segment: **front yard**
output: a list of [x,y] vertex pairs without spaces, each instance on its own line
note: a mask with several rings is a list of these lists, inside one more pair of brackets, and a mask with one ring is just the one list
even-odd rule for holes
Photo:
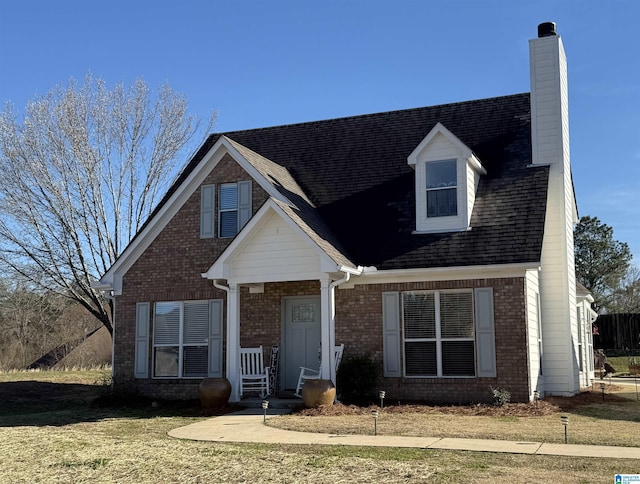
[[[578,444],[624,446],[640,446],[640,402],[636,401],[635,387],[627,385],[607,385],[603,399],[598,381],[591,390],[572,398],[550,398],[535,404],[507,404],[501,407],[488,405],[466,406],[387,406],[380,410],[377,422],[378,435],[397,435],[494,439],[559,443],[564,442],[564,429],[559,418],[563,415],[569,416],[568,434],[570,443]],[[373,432],[372,409],[352,406],[336,405],[319,410],[303,410],[297,413],[269,420],[268,424],[281,429],[342,434],[365,434]]]
[[[23,372],[0,375],[0,473],[3,482],[123,482],[151,483],[166,482],[302,482],[325,483],[380,482],[612,482],[615,473],[638,473],[640,462],[614,459],[581,459],[577,458],[411,449],[240,444],[226,444],[175,440],[167,436],[168,431],[203,418],[197,405],[189,404],[98,408],[90,406],[91,398],[104,392],[108,373],[88,374],[81,372]],[[378,430],[389,433],[418,432],[419,427],[429,434],[438,427],[453,432],[479,432],[481,416],[415,412],[394,414],[387,408],[379,421]],[[597,403],[593,402],[587,415],[579,406],[570,411],[571,426],[570,435],[577,437],[580,419],[602,426],[603,438],[613,440],[618,430],[606,431],[607,427],[616,423],[636,430],[640,416],[637,406],[631,406],[627,415],[614,408],[625,408],[625,402],[600,407],[606,414],[615,410],[616,418],[596,413]],[[315,425],[317,430],[326,431],[343,417],[315,417],[298,415],[272,420],[284,422]],[[504,415],[491,417],[495,430],[487,429],[497,437],[522,417]],[[348,417],[363,422],[354,426],[371,431],[371,418],[362,414]],[[549,417],[553,435],[562,433],[557,416],[542,415],[540,422]]]

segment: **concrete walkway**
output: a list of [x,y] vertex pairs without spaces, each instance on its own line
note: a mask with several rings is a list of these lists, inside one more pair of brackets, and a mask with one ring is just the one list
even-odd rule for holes
[[[564,444],[473,439],[360,435],[343,435],[288,431],[265,426],[263,422],[263,413],[261,409],[248,409],[201,421],[170,431],[169,435],[174,438],[203,441],[284,444],[337,445],[458,450],[492,452],[607,458],[619,458],[640,459],[640,447],[620,447]],[[269,409],[267,418],[288,413],[288,409]]]

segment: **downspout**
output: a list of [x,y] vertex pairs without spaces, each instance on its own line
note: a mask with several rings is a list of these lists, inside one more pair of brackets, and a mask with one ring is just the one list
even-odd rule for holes
[[213,279],[212,282],[214,287],[215,287],[226,292],[228,295],[229,291],[229,287],[228,286],[224,286],[220,284],[219,284],[217,279]]
[[[334,346],[336,345],[335,336],[335,316],[336,312],[335,301],[335,289],[339,286],[349,281],[350,279],[351,273],[345,271],[345,276],[341,279],[335,281],[329,284],[330,304],[331,311],[329,319],[330,327],[329,329],[330,333],[330,340]],[[336,384],[336,373],[335,360],[332,349],[330,352],[330,380]],[[361,274],[361,268],[358,268]]]
[[[212,283],[214,287],[227,293],[227,303],[228,305],[229,298],[230,288],[219,283],[217,279],[212,279]],[[225,353],[225,359],[226,363],[225,376],[230,366],[229,355],[229,349],[227,346]],[[229,332],[228,308],[227,310],[227,320],[226,322],[227,342],[228,344]]]

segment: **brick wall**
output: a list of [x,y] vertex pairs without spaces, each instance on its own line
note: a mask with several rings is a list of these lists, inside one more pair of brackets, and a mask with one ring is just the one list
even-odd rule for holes
[[[512,392],[512,401],[526,401],[529,396],[524,279],[519,278],[393,284],[357,285],[352,289],[336,290],[336,343],[345,343],[345,355],[370,355],[382,368],[382,291],[425,290],[494,287],[496,349],[498,374],[496,378],[442,379],[385,378],[380,381],[379,389],[385,390],[390,401],[399,400],[443,401],[458,403],[491,400],[490,386],[504,388]],[[199,380],[133,380],[135,328],[135,308],[137,302],[175,301],[206,299],[226,299],[226,293],[215,288],[201,276],[229,244],[231,239],[199,239],[200,190],[196,191],[123,278],[123,295],[117,297],[116,308],[114,376],[116,384],[133,387],[142,394],[163,398],[196,398]],[[282,299],[288,296],[321,295],[318,281],[265,284],[264,294],[250,294],[247,288],[241,289],[241,346],[264,345],[266,358],[271,345],[282,343]],[[230,157],[225,156],[203,184],[218,184],[251,179]],[[269,196],[254,181],[253,186],[253,206],[254,214]]]
[[[178,212],[125,275],[123,279],[123,293],[116,300],[114,379],[116,383],[125,386],[135,385],[136,389],[144,394],[166,398],[192,398],[197,396],[197,380],[133,380],[135,328],[135,308],[137,302],[176,301],[206,299],[225,299],[226,293],[214,288],[211,282],[201,277],[233,239],[227,238],[200,239],[200,192],[198,188]],[[203,183],[216,185],[252,179],[229,155],[225,155]],[[254,214],[269,196],[258,184],[253,182],[252,206]],[[216,204],[219,198],[216,193]]]
[[435,402],[460,403],[492,401],[491,387],[508,389],[512,394],[512,401],[528,401],[529,393],[524,278],[506,278],[502,279],[468,280],[356,286],[352,289],[338,290],[336,296],[336,343],[345,343],[345,357],[352,355],[369,355],[382,367],[383,356],[382,327],[382,292],[393,291],[463,289],[493,287],[495,326],[497,378],[384,378],[380,381],[379,390],[385,390],[389,401],[412,400]]

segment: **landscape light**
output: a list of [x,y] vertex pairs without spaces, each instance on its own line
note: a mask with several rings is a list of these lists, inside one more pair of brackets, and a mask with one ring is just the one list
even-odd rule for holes
[[562,415],[561,418],[561,422],[564,427],[564,443],[567,444],[568,442],[568,432],[569,416],[567,415]]
[[378,410],[372,410],[371,414],[373,418],[374,422],[374,435],[377,435],[377,420],[379,416],[379,414]]

